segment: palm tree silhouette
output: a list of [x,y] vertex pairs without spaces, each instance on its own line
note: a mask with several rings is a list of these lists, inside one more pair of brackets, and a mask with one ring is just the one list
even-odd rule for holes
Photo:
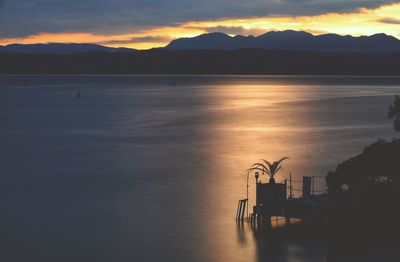
[[271,164],[269,161],[262,159],[261,158],[262,163],[258,162],[253,164],[247,171],[249,173],[256,170],[262,172],[262,174],[268,174],[270,178],[269,182],[271,183],[275,183],[275,181],[274,177],[282,167],[281,164],[284,160],[288,159],[288,157],[284,157],[277,161],[275,161]]
[[388,119],[392,120],[393,118],[393,126],[395,131],[400,131],[400,96],[396,94],[394,102],[389,107],[388,115]]

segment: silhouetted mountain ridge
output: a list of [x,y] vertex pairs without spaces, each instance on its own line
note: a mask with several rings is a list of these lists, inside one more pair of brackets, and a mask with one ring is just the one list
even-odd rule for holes
[[171,41],[165,48],[171,50],[211,49],[232,50],[246,48],[253,48],[279,50],[304,51],[329,52],[400,52],[400,40],[392,36],[384,34],[378,34],[367,36],[354,37],[349,35],[344,36],[333,34],[313,35],[307,32],[288,30],[286,31],[271,31],[256,37],[252,36],[246,36],[238,35],[233,37],[223,33],[209,33],[190,38],[181,38]]
[[124,52],[128,53],[137,51],[135,49],[123,48],[112,48],[94,44],[87,44],[65,43],[49,43],[47,44],[12,44],[5,46],[0,46],[0,51],[4,52],[15,53],[48,54],[68,54],[88,52]]
[[[191,50],[210,49],[225,50],[248,49],[264,49],[277,50],[300,51],[327,52],[367,52],[371,53],[376,52],[383,53],[400,52],[400,40],[394,37],[382,33],[369,36],[354,37],[349,35],[343,36],[335,34],[312,35],[310,32],[287,30],[285,31],[271,31],[256,37],[251,35],[247,36],[240,35],[232,36],[219,32],[203,34],[192,38],[181,38],[171,41],[167,46],[161,49],[176,50]],[[118,52],[127,53],[135,52],[138,50],[126,48],[113,48],[95,44],[59,43],[49,43],[45,44],[13,44],[5,46],[0,46],[0,52],[35,54],[69,54],[91,52],[103,52],[114,53]]]

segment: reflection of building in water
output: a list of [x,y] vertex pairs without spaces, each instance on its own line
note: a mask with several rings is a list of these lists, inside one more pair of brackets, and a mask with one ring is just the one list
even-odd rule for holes
[[301,220],[292,218],[288,219],[283,218],[275,219],[275,218],[271,220],[271,225],[263,223],[244,223],[250,225],[253,238],[256,245],[256,261],[326,261],[326,256],[328,249],[327,241],[324,228],[323,223],[318,223],[311,226],[307,223],[299,223]]

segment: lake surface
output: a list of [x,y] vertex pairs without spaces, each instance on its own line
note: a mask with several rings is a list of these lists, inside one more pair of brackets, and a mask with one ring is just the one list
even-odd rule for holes
[[[323,237],[285,238],[260,234],[247,225],[237,226],[234,219],[238,200],[246,197],[246,169],[261,158],[276,160],[285,156],[291,157],[283,165],[283,170],[276,178],[279,182],[291,174],[297,179],[307,175],[323,176],[340,162],[361,152],[364,147],[381,137],[389,139],[396,135],[386,117],[387,109],[395,94],[400,94],[400,78],[350,77],[301,77],[289,76],[271,77],[249,76],[0,76],[0,240],[2,261],[273,261],[325,261],[327,246]],[[250,202],[254,203],[255,179],[250,176]],[[323,178],[316,186],[320,190],[325,189]],[[76,98],[78,90],[82,97]]]

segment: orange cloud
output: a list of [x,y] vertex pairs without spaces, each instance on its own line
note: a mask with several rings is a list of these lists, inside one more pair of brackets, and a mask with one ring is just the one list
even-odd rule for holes
[[[180,27],[159,27],[133,33],[110,35],[104,35],[88,33],[42,33],[22,38],[9,38],[4,39],[0,38],[0,45],[5,45],[17,43],[20,44],[49,43],[90,43],[103,44],[112,47],[118,47],[122,46],[141,49],[145,49],[164,46],[169,41],[161,39],[171,39],[182,37],[191,37],[206,32],[205,30]],[[134,39],[145,39],[141,42]],[[150,39],[160,39],[159,41],[153,41]]]
[[12,38],[0,39],[0,45],[5,45],[14,43],[29,44],[34,43],[67,42],[82,43],[95,43],[102,44],[113,47],[121,46],[142,49],[146,49],[165,46],[171,39],[182,37],[191,37],[218,29],[224,30],[225,27],[228,33],[232,35],[236,32],[241,33],[264,32],[275,30],[304,30],[315,34],[330,33],[334,33],[343,35],[348,34],[356,36],[363,35],[369,35],[377,33],[384,33],[400,38],[400,24],[383,22],[388,20],[396,21],[400,15],[400,4],[385,5],[375,9],[361,9],[356,12],[350,13],[331,13],[313,16],[281,17],[263,17],[239,19],[225,19],[209,21],[190,21],[174,26],[165,26],[152,28],[131,33],[111,35],[104,35],[88,33],[43,33],[22,38]]
[[321,15],[313,16],[285,17],[267,17],[243,19],[234,19],[215,21],[207,21],[187,22],[181,26],[202,29],[221,26],[241,27],[245,29],[261,29],[266,31],[275,30],[285,30],[289,29],[296,30],[302,30],[312,32],[327,32],[339,34],[362,35],[369,35],[377,33],[385,33],[399,38],[400,27],[396,24],[382,23],[382,19],[386,19],[390,18],[395,19],[400,17],[400,4],[394,4],[380,7],[376,9],[361,9],[355,13],[347,13],[343,14],[337,13],[330,13]]

